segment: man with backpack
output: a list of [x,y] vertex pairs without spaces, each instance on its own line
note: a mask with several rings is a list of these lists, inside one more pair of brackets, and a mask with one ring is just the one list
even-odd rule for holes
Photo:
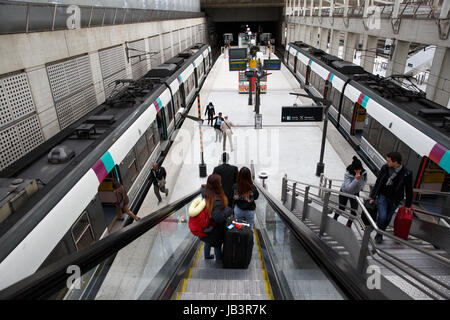
[[[405,206],[410,209],[412,206],[413,191],[412,172],[401,164],[402,160],[401,154],[397,152],[391,152],[386,155],[386,163],[380,170],[375,184],[370,195],[370,203],[374,203],[375,199],[377,199],[377,206],[378,212],[377,225],[379,229],[385,231],[390,222],[393,215],[402,200],[406,197]],[[375,236],[376,243],[381,243],[383,240],[381,233]]]

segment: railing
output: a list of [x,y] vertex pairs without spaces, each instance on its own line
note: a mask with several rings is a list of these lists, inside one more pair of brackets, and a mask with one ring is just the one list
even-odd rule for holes
[[[67,21],[75,12],[67,12],[70,4],[37,3],[10,1],[0,0],[0,34],[37,32],[42,31],[67,30]],[[187,12],[163,10],[142,9],[95,6],[88,6],[78,5],[80,20],[80,27],[85,28],[146,22],[203,17],[205,13],[199,12]]]
[[[380,17],[383,18],[400,18],[399,17],[410,18],[426,19],[439,18],[441,7],[434,7],[433,1],[407,1],[409,2],[399,4],[398,17],[394,17],[393,15],[394,11],[394,2],[391,4],[377,4],[376,7],[380,8]],[[359,6],[349,6],[346,18],[363,18],[365,9],[364,4]],[[315,17],[321,16],[323,18],[329,17],[330,8],[322,8],[321,14],[318,8],[306,8],[306,12],[305,17],[310,17],[311,9],[313,12],[312,16]],[[341,6],[334,9],[331,17],[345,17],[345,7]],[[303,17],[303,9],[299,12],[299,16]]]
[[[336,186],[336,190],[339,190],[344,180],[338,179],[333,179],[326,177],[322,172],[320,179],[319,186],[332,189]],[[450,217],[448,216],[422,209],[423,208],[414,207],[414,212],[423,214],[437,218],[439,223],[439,219],[443,219],[447,224],[450,224]],[[431,190],[422,189],[418,189],[414,188],[413,191],[416,195],[431,195],[443,197],[450,197],[450,192],[443,192]],[[361,190],[363,191],[359,192],[363,194],[364,198],[368,198],[371,190],[375,184],[366,184],[366,190]],[[335,182],[339,182],[339,184],[332,184]]]
[[[323,235],[330,211],[334,211],[359,225],[356,229],[362,239],[359,251],[357,270],[363,274],[365,270],[366,260],[368,253],[372,259],[388,269],[410,284],[417,288],[433,299],[449,299],[450,295],[443,291],[450,290],[450,286],[413,266],[388,252],[376,244],[371,235],[373,231],[381,235],[391,239],[428,257],[436,261],[450,269],[450,260],[442,256],[431,252],[382,230],[380,230],[365,207],[362,198],[335,190],[329,187],[316,186],[290,179],[285,175],[282,182],[282,188],[281,199],[284,204],[287,200],[287,192],[291,191],[291,211],[295,210],[295,203],[298,196],[303,197],[303,207],[301,218],[304,222],[308,217],[308,211],[311,203],[317,204],[322,210],[319,235]],[[347,207],[343,210],[339,209],[339,204],[330,199],[331,195],[343,195],[357,201],[362,212],[354,216],[346,212]],[[369,221],[369,225],[365,225],[362,219],[362,214]],[[419,283],[429,290],[425,290],[417,284]],[[407,278],[404,274],[415,280],[413,281]],[[315,189],[318,193],[313,193],[311,189]],[[390,267],[386,262],[390,264],[395,267]],[[414,273],[407,269],[413,269]],[[304,189],[298,187],[303,185]],[[384,260],[379,259],[376,254]],[[427,278],[426,282],[423,278]],[[331,179],[329,183],[331,186]]]

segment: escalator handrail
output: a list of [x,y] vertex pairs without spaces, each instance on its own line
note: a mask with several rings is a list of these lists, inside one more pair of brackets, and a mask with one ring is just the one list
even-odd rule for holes
[[74,265],[79,267],[82,275],[101,263],[106,259],[126,246],[147,232],[172,214],[186,205],[198,195],[202,191],[199,189],[194,192],[156,211],[141,219],[138,223],[134,223],[117,231],[82,250],[69,255],[41,270],[0,291],[0,300],[26,300],[45,299],[60,290],[66,286],[67,278],[72,275],[67,273],[68,267]]
[[266,190],[259,183],[254,182],[261,194],[263,194],[269,204],[294,234],[295,236],[302,244],[311,256],[322,265],[335,282],[345,293],[349,298],[357,300],[384,300],[388,298],[378,290],[369,290],[364,280],[359,276],[357,270],[345,259],[339,255],[332,249],[330,248],[308,228],[297,219],[294,219],[294,215]]

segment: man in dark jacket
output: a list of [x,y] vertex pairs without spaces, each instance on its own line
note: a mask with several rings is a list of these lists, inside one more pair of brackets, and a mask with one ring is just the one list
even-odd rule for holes
[[207,106],[205,112],[205,116],[207,113],[208,117],[208,125],[214,126],[213,125],[213,118],[215,114],[215,110],[213,105],[211,101]]
[[238,172],[238,168],[235,166],[227,164],[229,157],[228,153],[224,152],[222,158],[223,164],[215,167],[213,173],[220,175],[222,180],[222,187],[226,196],[227,196],[229,205],[231,207],[233,207],[233,186],[237,181]]
[[161,196],[160,195],[160,191],[165,193],[167,198],[167,196],[169,192],[169,190],[165,188],[166,180],[166,171],[164,167],[159,168],[157,163],[155,162],[153,165],[153,169],[152,169],[150,174],[153,179],[154,190],[155,194],[158,199],[158,206],[162,200]]
[[[413,191],[412,180],[412,172],[401,164],[402,160],[401,154],[397,152],[389,152],[386,157],[386,163],[380,170],[375,185],[372,190],[370,196],[370,202],[373,203],[378,196],[378,201],[377,205],[378,211],[377,226],[384,231],[388,226],[395,211],[399,206],[401,201],[406,197],[405,206],[409,208],[412,206]],[[377,244],[382,242],[382,234],[377,234],[375,238]]]

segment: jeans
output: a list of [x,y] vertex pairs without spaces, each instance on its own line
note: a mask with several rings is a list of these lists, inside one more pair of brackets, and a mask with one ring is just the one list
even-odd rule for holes
[[162,199],[160,195],[160,191],[166,193],[167,195],[168,189],[165,188],[165,183],[166,185],[165,179],[164,179],[159,182],[157,180],[154,184],[154,192],[156,196],[158,199],[158,201],[162,201]]
[[234,213],[236,220],[245,220],[249,225],[250,223],[251,228],[253,228],[254,222],[255,210],[244,210],[240,209],[237,205],[234,208]]
[[216,129],[215,127],[214,131],[215,129],[215,140],[216,138],[215,142],[217,142],[218,139],[220,143],[221,141],[222,143],[222,135],[223,135],[221,130],[220,129]]
[[377,225],[381,230],[385,231],[390,222],[393,215],[399,204],[394,203],[390,200],[384,195],[379,195],[378,198],[378,202],[377,206],[378,212]]
[[[210,256],[211,247],[208,243],[204,242],[204,256],[205,258],[209,256]],[[215,258],[216,260],[220,260],[222,259],[221,254],[221,248],[219,247],[214,247]]]

